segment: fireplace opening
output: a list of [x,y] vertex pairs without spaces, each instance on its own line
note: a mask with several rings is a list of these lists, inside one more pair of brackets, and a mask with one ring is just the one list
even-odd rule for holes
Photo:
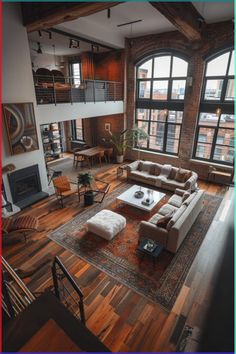
[[18,170],[8,174],[8,177],[12,196],[13,202],[17,206],[22,209],[48,196],[48,194],[42,191],[38,165],[34,165],[32,166]]

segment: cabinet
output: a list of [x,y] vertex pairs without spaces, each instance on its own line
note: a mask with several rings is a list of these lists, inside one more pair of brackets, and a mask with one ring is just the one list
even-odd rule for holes
[[63,128],[62,123],[49,123],[51,124],[47,124],[41,125],[41,133],[44,152],[46,163],[53,160],[57,159],[63,156]]

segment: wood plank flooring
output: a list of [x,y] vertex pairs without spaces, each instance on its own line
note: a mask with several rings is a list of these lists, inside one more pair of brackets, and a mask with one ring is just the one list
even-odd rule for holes
[[[83,209],[82,205],[78,206],[76,196],[71,197],[61,210],[54,195],[44,200],[23,211],[22,214],[36,215],[40,220],[40,230],[30,235],[27,242],[12,239],[3,243],[3,255],[13,268],[21,268],[27,270],[32,267],[45,263],[33,276],[25,280],[32,292],[41,292],[51,285],[50,259],[58,255],[72,274],[76,277],[77,281],[85,295],[85,311],[87,322],[87,327],[112,351],[156,351],[174,351],[181,331],[185,324],[201,326],[208,303],[216,265],[212,252],[216,257],[223,241],[215,242],[212,237],[206,238],[196,258],[184,285],[171,312],[166,311],[158,305],[151,302],[72,254],[47,238],[47,234],[56,229],[80,213]],[[125,181],[124,177],[117,179],[116,172],[117,164],[98,176],[111,184],[111,191]],[[200,182],[200,187],[209,193],[216,194],[223,194],[227,188],[217,185]]]

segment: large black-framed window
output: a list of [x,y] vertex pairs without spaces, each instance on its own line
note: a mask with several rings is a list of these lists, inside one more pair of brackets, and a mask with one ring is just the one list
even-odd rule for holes
[[[168,52],[155,54],[143,60],[136,65],[136,124],[140,127],[144,128],[150,137],[148,141],[142,143],[142,148],[147,150],[169,154],[178,155],[184,107],[184,102],[186,87],[188,68],[188,62],[183,58]],[[139,142],[137,145],[140,146]]]
[[231,48],[210,58],[206,61],[206,65],[202,89],[201,100],[199,111],[198,121],[196,130],[193,157],[196,159],[228,165],[233,165],[234,161],[234,81],[234,50]]
[[71,122],[72,138],[75,141],[79,141],[84,142],[84,124],[83,119],[79,118],[81,119],[72,120]]

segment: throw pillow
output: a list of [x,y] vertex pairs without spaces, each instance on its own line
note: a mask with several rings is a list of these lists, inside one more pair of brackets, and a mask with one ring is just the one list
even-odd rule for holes
[[149,174],[154,175],[155,175],[155,166],[156,168],[155,164],[152,164],[150,165]]
[[183,182],[186,182],[192,175],[192,171],[188,171],[185,175],[185,181]]
[[140,171],[142,171],[143,162],[139,162],[137,170]]
[[171,219],[173,214],[173,212],[169,213],[171,214],[166,215],[158,220],[156,224],[159,227],[166,229],[167,225]]
[[181,168],[179,168],[176,174],[175,179],[176,181],[181,183],[185,183],[186,179],[186,175],[189,174],[189,171]]
[[170,179],[174,180],[176,176],[176,172],[177,172],[175,168],[171,168],[170,175],[169,173],[168,179]]

